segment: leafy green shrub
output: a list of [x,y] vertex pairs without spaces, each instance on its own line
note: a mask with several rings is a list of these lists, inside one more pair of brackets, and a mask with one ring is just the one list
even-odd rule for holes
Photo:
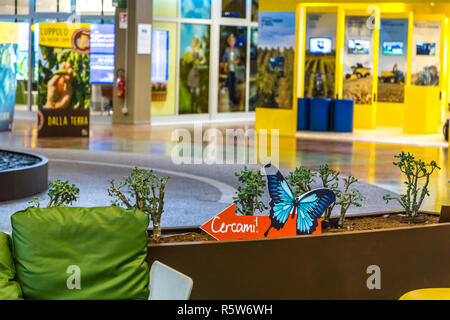
[[291,172],[287,178],[288,183],[292,186],[297,187],[294,191],[294,196],[297,197],[307,192],[312,190],[311,184],[315,183],[314,177],[315,179],[316,175],[313,171],[302,166],[297,168],[292,172]]
[[[327,188],[333,191],[338,197],[339,189],[338,190],[339,183],[339,174],[341,173],[329,167],[328,164],[324,164],[319,167],[319,177],[322,184],[323,188]],[[324,212],[324,216],[323,221],[326,225],[329,223],[332,212],[334,208],[337,203],[335,202]]]
[[420,159],[416,159],[414,155],[402,152],[394,157],[400,160],[397,162],[393,162],[406,177],[405,186],[406,184],[406,193],[401,195],[398,197],[393,197],[389,195],[382,196],[386,203],[392,200],[396,200],[405,210],[407,216],[411,218],[416,218],[425,198],[430,195],[428,187],[431,175],[435,172],[436,169],[440,170],[436,162],[432,161],[427,164]]
[[337,200],[324,213],[324,219],[323,217],[324,226],[330,226],[330,218],[335,205],[340,206],[340,218],[336,226],[339,227],[344,227],[345,216],[350,206],[354,205],[358,207],[363,206],[360,202],[364,200],[364,197],[359,190],[354,189],[350,190],[350,186],[358,181],[352,174],[343,180],[344,183],[343,190],[339,190],[339,172],[329,167],[328,164],[324,164],[319,167],[319,171],[316,173],[313,171],[304,167],[297,168],[292,172],[289,175],[287,179],[289,184],[296,187],[294,194],[296,198],[312,190],[312,184],[315,183],[315,178],[319,178],[323,188],[331,189],[336,195]]
[[[79,188],[73,184],[71,185],[68,181],[54,180],[49,183],[49,188],[48,195],[50,199],[46,207],[65,207],[70,205],[74,202],[79,198]],[[34,197],[29,203],[35,207],[40,208],[40,200],[38,197]]]
[[338,224],[340,228],[344,227],[345,216],[349,208],[353,205],[357,207],[361,207],[363,203],[360,203],[366,199],[359,190],[355,189],[349,190],[351,185],[359,181],[353,176],[351,175],[344,179],[344,190],[337,190],[336,194],[337,198],[336,205],[341,206],[340,214],[340,218]]
[[[110,180],[110,187],[108,190],[108,195],[113,198],[112,203],[113,206],[123,206],[128,209],[137,208],[150,216],[153,226],[153,237],[155,241],[159,241],[161,236],[161,217],[164,210],[164,205],[165,187],[170,177],[157,177],[153,171],[135,167],[129,176],[125,177],[116,185],[115,180]],[[122,191],[124,189],[127,191]]]
[[233,199],[236,206],[236,210],[241,214],[247,216],[252,216],[257,210],[262,212],[268,208],[259,200],[264,193],[266,183],[263,176],[260,171],[245,168],[239,172],[236,172],[235,175],[238,179],[243,185],[238,187],[237,195]]

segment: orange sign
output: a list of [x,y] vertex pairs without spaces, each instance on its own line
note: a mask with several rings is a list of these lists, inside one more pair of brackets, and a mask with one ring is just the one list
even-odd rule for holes
[[[265,234],[271,225],[271,221],[269,216],[236,216],[236,206],[233,204],[216,216],[201,226],[201,229],[209,234],[218,240],[254,239],[265,238]],[[296,236],[296,215],[287,219],[286,223],[282,229],[278,230],[271,228],[267,235],[267,238],[283,237]],[[321,224],[319,220],[317,229],[312,234],[321,234]]]

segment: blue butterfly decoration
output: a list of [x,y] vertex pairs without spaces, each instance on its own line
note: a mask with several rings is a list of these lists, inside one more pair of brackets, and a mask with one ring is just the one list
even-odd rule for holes
[[[336,195],[332,190],[325,188],[316,189],[308,192],[295,199],[293,194],[288,184],[279,170],[275,169],[277,174],[267,174],[268,187],[271,198],[270,207],[270,215],[271,225],[264,235],[267,236],[271,228],[278,230],[283,228],[290,214],[292,219],[297,215],[296,227],[297,231],[297,235],[312,234],[316,229],[318,225],[318,220],[327,208],[336,201]],[[266,173],[271,169],[276,168],[270,165],[265,165]]]

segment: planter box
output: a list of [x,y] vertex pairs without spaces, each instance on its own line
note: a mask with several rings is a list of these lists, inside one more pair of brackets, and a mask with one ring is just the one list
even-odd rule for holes
[[[148,263],[158,260],[190,276],[194,282],[191,298],[196,299],[397,299],[403,294],[411,290],[430,287],[450,287],[450,252],[446,244],[450,236],[450,222],[425,226],[418,226],[362,232],[351,232],[269,239],[186,243],[149,245]],[[372,273],[367,272],[368,267],[376,264],[380,269],[381,289],[368,289],[367,282]],[[362,216],[379,216],[387,213],[384,212]],[[194,231],[185,229],[171,229],[171,231]]]
[[152,91],[152,101],[166,101],[167,96],[167,92],[165,91]]
[[39,162],[33,165],[0,171],[0,201],[8,201],[25,198],[45,191],[48,187],[48,159],[39,155],[31,153],[20,152],[9,150],[0,150],[1,151],[32,157],[39,159]]

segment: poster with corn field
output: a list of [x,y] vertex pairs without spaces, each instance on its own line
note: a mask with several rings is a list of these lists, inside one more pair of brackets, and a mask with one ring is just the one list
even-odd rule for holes
[[306,33],[305,43],[304,82],[304,97],[313,98],[335,98],[335,81],[336,45],[336,34],[337,16],[335,12],[322,13],[312,12],[306,14],[306,25],[305,29]]
[[89,24],[65,23],[40,23],[38,27],[39,45],[39,69],[38,92],[38,136],[89,136],[89,112],[91,92],[91,87],[89,79],[90,69],[90,29]]
[[293,96],[293,78],[295,51],[295,12],[259,12],[259,20],[257,60],[258,70],[256,78],[257,86],[257,90],[256,107],[279,108],[283,108],[288,109],[292,108]]
[[329,54],[318,54],[307,51],[305,55],[305,76],[304,97],[334,98],[335,74],[335,49]]

